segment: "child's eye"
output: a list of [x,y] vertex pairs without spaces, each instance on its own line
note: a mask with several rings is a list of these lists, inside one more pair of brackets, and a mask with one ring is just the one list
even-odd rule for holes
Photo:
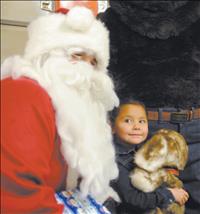
[[123,121],[126,123],[131,123],[132,121],[132,120],[127,118]]
[[145,124],[147,121],[143,119],[144,120],[140,120],[139,123]]

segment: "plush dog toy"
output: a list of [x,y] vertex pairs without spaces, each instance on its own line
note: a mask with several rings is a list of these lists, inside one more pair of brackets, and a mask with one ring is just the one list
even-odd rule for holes
[[[188,157],[188,149],[187,144],[185,140],[182,135],[173,130],[161,129],[139,149],[135,156],[134,160],[137,167],[132,171],[130,175],[132,184],[137,188],[145,192],[149,192],[153,191],[163,183],[166,183],[168,187],[182,187],[183,185],[182,181],[177,177],[178,173],[178,170],[183,170],[186,164]],[[156,208],[156,210],[149,211],[151,214],[155,213],[156,214],[160,213],[167,214],[167,213],[174,214],[184,214],[184,207],[174,202],[165,209]]]

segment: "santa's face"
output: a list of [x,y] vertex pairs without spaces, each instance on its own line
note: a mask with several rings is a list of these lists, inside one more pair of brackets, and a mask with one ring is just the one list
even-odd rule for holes
[[[118,105],[118,99],[116,94],[114,88],[112,80],[107,73],[106,70],[100,70],[98,67],[98,63],[96,59],[95,54],[91,52],[83,52],[83,49],[76,49],[72,48],[68,50],[60,49],[50,51],[47,56],[44,55],[40,63],[34,63],[37,64],[42,64],[42,68],[36,68],[36,70],[40,70],[40,75],[42,74],[45,79],[49,81],[58,88],[63,84],[67,85],[71,90],[75,90],[79,95],[81,100],[86,92],[94,102],[101,103],[104,107],[107,112],[113,109],[113,107]],[[59,79],[59,83],[55,83],[55,79]]]

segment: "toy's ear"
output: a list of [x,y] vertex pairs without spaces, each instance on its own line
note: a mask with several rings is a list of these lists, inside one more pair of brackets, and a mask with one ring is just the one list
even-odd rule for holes
[[149,160],[154,158],[158,156],[159,154],[160,156],[160,152],[163,147],[163,145],[164,139],[162,135],[158,134],[154,135],[151,139],[150,138],[144,146],[144,153],[143,153],[146,160]]
[[183,136],[174,130],[162,129],[158,131],[160,132],[159,133],[164,135],[167,141],[168,151],[168,160],[166,164],[166,166],[172,166],[176,167],[180,170],[183,170],[186,164],[188,157],[188,149],[187,144]]
[[177,167],[179,170],[183,170],[187,162],[188,156],[188,147],[186,142],[183,136],[176,132],[171,130],[168,135],[171,139],[173,139],[175,147],[176,147],[178,155],[178,162]]
[[156,171],[157,169],[161,168],[164,164],[166,159],[167,149],[167,142],[165,138],[160,134],[157,133],[148,140],[138,151],[135,155],[135,163],[140,167],[150,172]]

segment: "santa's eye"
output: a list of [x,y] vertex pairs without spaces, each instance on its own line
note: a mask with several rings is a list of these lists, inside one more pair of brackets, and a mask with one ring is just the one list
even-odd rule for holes
[[81,58],[83,55],[83,53],[75,53],[71,55],[73,56],[71,57],[77,58]]
[[97,60],[95,58],[91,61],[91,65],[95,66],[96,68],[97,64]]

